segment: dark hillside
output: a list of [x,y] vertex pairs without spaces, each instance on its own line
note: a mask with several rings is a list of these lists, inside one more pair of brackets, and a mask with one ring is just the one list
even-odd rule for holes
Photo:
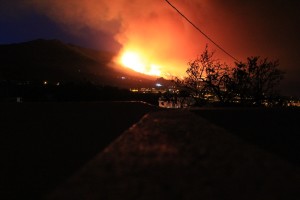
[[[53,40],[51,41],[39,40],[18,44],[0,46],[1,70],[5,79],[11,80],[37,80],[35,79],[58,81],[62,79],[69,81],[81,79],[83,75],[88,70],[84,70],[79,67],[83,65],[88,66],[94,66],[98,63],[73,51],[59,41]],[[83,74],[79,73],[81,69]]]
[[22,43],[5,45],[0,45],[0,80],[19,81],[42,81],[46,80],[50,82],[90,82],[102,85],[109,85],[128,88],[136,86],[147,87],[153,85],[153,77],[142,75],[138,73],[132,72],[129,73],[118,68],[113,68],[108,66],[114,55],[113,53],[98,51],[80,47],[75,45],[67,44],[57,40],[46,40],[41,39]]

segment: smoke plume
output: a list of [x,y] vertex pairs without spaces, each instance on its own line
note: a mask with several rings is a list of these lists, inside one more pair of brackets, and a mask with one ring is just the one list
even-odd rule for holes
[[[187,62],[193,59],[202,52],[207,43],[211,50],[216,50],[217,57],[226,62],[233,63],[233,60],[223,53],[188,23],[173,9],[163,0],[113,0],[109,1],[103,0],[90,0],[86,1],[78,0],[28,0],[27,5],[39,12],[44,14],[58,23],[66,30],[76,34],[84,34],[82,30],[87,29],[112,35],[117,42],[121,44],[120,53],[128,49],[140,52],[154,63],[160,65],[165,73],[177,74],[184,73],[187,66]],[[233,0],[226,1],[220,0],[170,0],[174,5],[210,37],[227,51],[240,60],[244,60],[248,56],[259,56],[279,59],[283,65],[289,65],[294,52],[299,52],[299,28],[295,28],[299,21],[298,9],[300,4],[296,1],[270,0],[249,0],[245,1]]]

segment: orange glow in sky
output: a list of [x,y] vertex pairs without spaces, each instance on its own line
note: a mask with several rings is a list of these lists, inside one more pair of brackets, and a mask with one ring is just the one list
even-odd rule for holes
[[[186,76],[187,63],[200,55],[208,43],[209,51],[216,51],[215,58],[230,65],[234,65],[234,61],[213,44],[164,1],[147,0],[130,2],[126,0],[91,0],[87,1],[77,0],[68,1],[54,0],[29,0],[18,2],[21,10],[36,11],[48,17],[60,25],[63,29],[79,38],[93,36],[99,33],[99,38],[103,36],[108,36],[121,46],[117,49],[118,54],[111,64],[117,67],[130,68],[141,73],[165,77]],[[218,0],[213,1],[207,0],[170,0],[170,2],[207,35],[228,52],[241,61],[246,61],[247,56],[256,56],[267,57],[271,59],[279,59],[284,70],[289,71],[285,80],[290,80],[290,84],[299,83],[300,63],[297,53],[300,48],[299,41],[299,1],[285,1],[284,6],[281,1],[274,1],[268,0],[262,1],[256,0],[244,2],[237,0],[226,1]],[[95,44],[99,42],[99,46],[106,45],[106,37],[94,41]],[[293,86],[288,88],[298,93],[299,89]],[[14,13],[23,14],[21,12]],[[87,39],[92,40],[93,37]]]

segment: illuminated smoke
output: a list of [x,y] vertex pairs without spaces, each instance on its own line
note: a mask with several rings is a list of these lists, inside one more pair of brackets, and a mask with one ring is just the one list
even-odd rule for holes
[[[226,62],[232,62],[232,60],[222,53],[173,10],[164,0],[90,0],[86,1],[80,0],[27,0],[27,4],[39,12],[44,13],[63,27],[74,34],[81,34],[85,28],[113,35],[116,41],[122,45],[121,53],[126,50],[135,51],[145,57],[145,61],[160,67],[163,72],[177,75],[184,72],[187,67],[187,62],[197,57],[208,43],[211,50],[217,50],[217,57]],[[220,0],[170,0],[171,2],[216,42],[237,58],[244,59],[248,56],[260,55],[264,57],[279,58],[285,54],[284,49],[294,48],[294,52],[299,52],[298,45],[294,45],[291,38],[296,38],[297,33],[287,26],[286,22],[293,23],[297,22],[299,3],[286,2],[283,4],[296,4],[283,7],[282,1],[260,0],[245,1],[235,0],[224,1]],[[291,35],[284,38],[282,34]],[[285,60],[290,56],[283,56]],[[280,42],[283,38],[286,42]]]
[[[65,1],[57,0],[43,0],[45,1],[31,0],[29,6],[34,6],[37,10],[44,13],[54,20],[58,22],[67,30],[71,31],[75,34],[79,34],[82,29],[87,28],[103,32],[114,35],[115,40],[119,42],[123,48],[121,51],[127,50],[136,51],[146,58],[148,62],[162,68],[163,73],[179,74],[185,71],[186,63],[191,59],[195,58],[204,47],[207,41],[180,17],[164,0],[146,0],[140,1],[114,0],[110,1],[98,0],[88,0],[90,1],[74,0]],[[174,4],[191,17],[196,18],[205,26],[205,18],[206,12],[201,4],[189,1],[178,1]],[[197,12],[192,12],[195,6],[198,7]]]

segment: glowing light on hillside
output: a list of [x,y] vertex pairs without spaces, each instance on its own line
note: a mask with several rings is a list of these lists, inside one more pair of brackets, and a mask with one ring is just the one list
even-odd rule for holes
[[143,53],[139,53],[132,51],[124,51],[124,52],[120,57],[120,64],[137,72],[138,72],[149,75],[157,76],[161,76],[161,72],[160,68],[161,68],[159,65],[153,64],[150,62],[146,55],[141,54]]
[[140,57],[137,53],[133,52],[126,52],[122,55],[121,60],[121,62],[124,66],[132,69],[138,72],[139,72],[143,73],[145,70],[145,65],[142,61]]
[[152,75],[160,76],[161,74],[160,67],[158,65],[152,64],[151,63],[150,68],[149,74],[154,74]]

